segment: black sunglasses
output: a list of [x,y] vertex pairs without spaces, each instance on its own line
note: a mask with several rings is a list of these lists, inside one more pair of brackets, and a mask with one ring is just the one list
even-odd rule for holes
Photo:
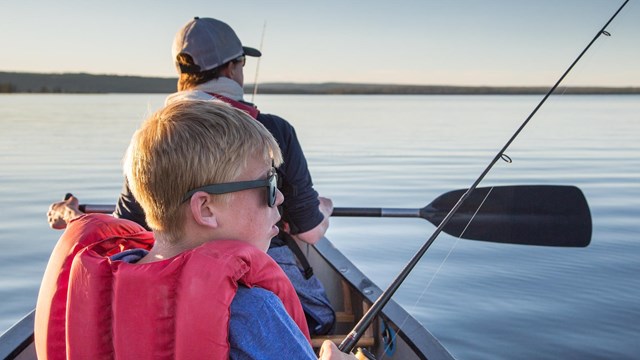
[[267,187],[267,203],[269,207],[273,207],[276,202],[278,177],[275,168],[273,168],[269,171],[267,179],[260,180],[233,182],[208,185],[196,188],[186,193],[183,199],[183,202],[189,200],[197,191],[203,191],[212,194],[222,194],[241,191],[244,190],[256,188]]
[[242,67],[244,67],[246,63],[246,57],[244,54],[239,57],[231,61],[234,63],[242,63]]

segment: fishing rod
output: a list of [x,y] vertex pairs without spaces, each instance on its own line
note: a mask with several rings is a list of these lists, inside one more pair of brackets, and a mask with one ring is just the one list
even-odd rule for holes
[[[254,99],[257,93],[258,85],[258,77],[260,65],[260,62],[262,57],[258,57],[257,62],[256,68],[256,72],[254,78],[254,87],[251,100],[252,104],[254,101]],[[266,31],[266,23],[267,25],[266,19],[263,25],[263,28],[259,51],[262,52],[265,33]]]
[[558,80],[550,89],[522,124],[500,150],[481,174],[461,197],[434,231],[431,236],[412,258],[409,262],[387,289],[385,290],[342,342],[338,347],[342,352],[349,353],[352,351],[357,342],[371,324],[377,315],[388,302],[434,241],[447,225],[464,202],[476,188],[486,175],[493,167],[498,160],[502,158],[506,161],[510,160],[504,153],[511,144],[558,86],[592,45],[601,35],[611,36],[605,29],[625,6],[629,0],[625,1],[598,32],[594,37]]

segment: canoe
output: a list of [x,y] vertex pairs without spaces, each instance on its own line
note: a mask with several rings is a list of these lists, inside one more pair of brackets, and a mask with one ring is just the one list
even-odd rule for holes
[[[327,239],[323,239],[313,246],[305,244],[300,245],[315,273],[325,286],[329,298],[336,310],[337,318],[335,335],[316,337],[312,339],[313,346],[317,347],[326,339],[330,339],[339,344],[353,328],[355,324],[383,291],[366,276]],[[361,338],[357,346],[366,348],[378,359],[401,359],[405,360],[422,359],[453,359],[453,357],[431,333],[392,299]],[[32,311],[8,330],[0,336],[0,359],[15,359],[26,360],[37,359],[33,339],[34,311]]]

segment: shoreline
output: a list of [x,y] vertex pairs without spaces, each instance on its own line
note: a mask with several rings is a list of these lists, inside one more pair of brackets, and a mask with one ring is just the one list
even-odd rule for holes
[[[50,74],[9,72],[0,72],[0,94],[4,93],[93,94],[120,93],[124,94],[149,93],[172,93],[176,91],[177,78],[169,78],[111,75],[98,75],[83,73]],[[260,94],[293,95],[533,95],[546,94],[551,87],[533,86],[463,86],[441,85],[413,85],[346,83],[331,82],[325,83],[297,83],[284,82],[280,83],[259,83]],[[640,94],[640,87],[617,87],[576,86],[572,87],[562,87],[554,92],[575,95],[613,95]],[[244,84],[245,93],[253,93],[254,84]]]

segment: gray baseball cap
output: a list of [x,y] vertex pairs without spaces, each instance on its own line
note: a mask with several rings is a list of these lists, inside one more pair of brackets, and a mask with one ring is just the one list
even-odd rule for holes
[[[258,50],[250,47],[244,47],[232,28],[224,22],[211,18],[202,18],[196,17],[179,30],[175,37],[172,50],[172,55],[178,72],[183,73],[188,73],[199,72],[215,68],[239,57],[243,55],[255,57],[260,57],[262,53]],[[181,53],[192,56],[195,66],[187,68],[182,68],[178,65],[176,56]]]

